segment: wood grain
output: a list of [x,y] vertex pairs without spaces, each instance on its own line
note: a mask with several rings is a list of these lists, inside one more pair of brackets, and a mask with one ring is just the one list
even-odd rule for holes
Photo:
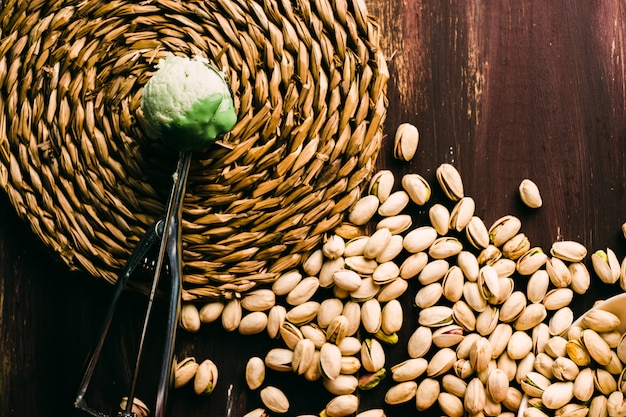
[[[561,1],[390,0],[367,0],[371,14],[375,15],[384,35],[383,45],[391,73],[385,143],[377,167],[392,169],[398,176],[412,171],[421,174],[434,186],[433,201],[444,201],[434,178],[435,167],[444,162],[455,164],[463,176],[466,192],[476,200],[476,213],[488,224],[507,213],[521,217],[524,231],[533,245],[548,249],[555,239],[579,240],[591,251],[611,246],[621,260],[626,254],[626,242],[619,228],[626,219],[625,167],[626,163],[626,82],[625,63],[626,7],[621,0]],[[28,227],[17,219],[5,198],[0,199],[0,373],[0,416],[74,415],[72,404],[83,364],[111,295],[111,288],[84,275],[67,273],[28,232]],[[242,378],[246,359],[253,355],[261,356],[275,343],[262,336],[244,337],[224,332],[219,325],[209,325],[196,334],[180,332],[177,355],[213,359],[219,366],[220,378],[214,395],[201,399],[186,389],[172,393],[172,415],[240,417],[259,404],[257,394],[248,391]],[[122,394],[143,308],[141,296],[127,295],[106,355],[107,367],[97,375],[91,399],[94,405],[114,406]],[[317,384],[308,383],[293,375],[272,376],[270,381],[285,389],[292,401],[293,413],[318,413],[330,396]],[[405,121],[417,125],[421,135],[417,157],[408,164],[392,159],[392,140],[396,127]],[[417,321],[411,293],[403,296],[406,324],[399,344],[389,350],[387,367],[406,358],[405,342]],[[526,209],[518,199],[517,186],[526,177],[533,179],[542,191],[545,206],[538,210]],[[579,297],[573,307],[578,314],[594,302],[622,290],[594,281],[588,297]],[[362,409],[381,405],[389,378],[378,388],[361,395]],[[415,408],[411,405],[386,407],[390,416],[408,415]],[[424,209],[413,213],[419,222],[426,222]],[[439,415],[435,408],[425,414]],[[154,335],[154,346],[158,346],[158,334]]]

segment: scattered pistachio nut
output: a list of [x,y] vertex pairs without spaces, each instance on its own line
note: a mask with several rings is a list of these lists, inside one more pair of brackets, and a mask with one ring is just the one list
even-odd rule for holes
[[542,206],[542,199],[539,190],[537,186],[532,180],[528,179],[524,179],[519,186],[519,191],[520,197],[523,203],[530,208],[538,208]]
[[397,127],[394,139],[394,157],[399,160],[410,161],[414,156],[417,150],[419,142],[419,132],[416,126],[409,123],[402,123]]

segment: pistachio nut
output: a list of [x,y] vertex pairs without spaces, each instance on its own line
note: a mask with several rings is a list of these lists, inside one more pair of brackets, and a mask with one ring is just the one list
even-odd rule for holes
[[319,350],[315,350],[312,365],[305,371],[304,375],[304,379],[311,382],[321,380],[323,376],[322,374],[320,360],[321,355]]
[[407,343],[407,350],[410,358],[420,358],[427,354],[433,342],[433,333],[431,329],[427,326],[418,326],[415,330],[411,335]]
[[502,246],[507,241],[517,234],[521,228],[521,221],[516,217],[511,215],[507,215],[495,221],[492,226],[488,230],[491,242],[496,246]]
[[400,267],[400,277],[404,279],[409,279],[414,277],[418,275],[428,263],[429,259],[427,253],[423,252],[412,254],[405,258],[403,262]]
[[491,265],[498,261],[501,258],[502,254],[501,250],[497,247],[493,245],[489,245],[481,251],[478,256],[477,259],[480,265]]
[[564,335],[568,330],[571,326],[573,322],[573,312],[571,308],[567,307],[562,307],[553,314],[549,321],[549,331],[551,335]]
[[279,275],[276,279],[272,285],[272,290],[275,295],[282,296],[287,294],[296,287],[303,277],[301,273],[297,270],[290,270]]
[[545,345],[545,352],[553,358],[562,357],[566,356],[567,352],[567,340],[560,336],[552,336]]
[[416,126],[409,123],[401,123],[396,130],[394,138],[394,149],[393,154],[396,159],[404,161],[410,161],[415,154],[418,147],[419,139],[419,132]]
[[614,252],[609,247],[605,250],[599,250],[593,253],[591,256],[592,265],[595,272],[602,281],[607,284],[613,284],[617,282],[619,278],[621,266]]
[[455,375],[462,379],[466,379],[474,373],[474,369],[471,364],[469,360],[464,359],[460,359],[455,362],[453,367]]
[[589,411],[588,407],[582,404],[570,403],[562,407],[555,411],[555,417],[586,417]]
[[500,306],[499,320],[505,323],[509,323],[515,321],[523,312],[526,307],[527,303],[526,296],[523,291],[514,291]]
[[345,246],[345,242],[343,238],[335,234],[332,234],[326,238],[326,240],[322,246],[322,252],[325,257],[329,259],[335,259],[344,255]]
[[264,408],[257,408],[245,414],[244,417],[269,417],[269,416]]
[[399,339],[398,333],[396,332],[390,333],[386,333],[381,329],[373,335],[373,336],[381,342],[387,345],[394,345],[398,343]]
[[301,339],[295,346],[293,351],[292,366],[293,371],[300,375],[304,374],[307,369],[312,365],[315,355],[314,355],[316,348],[314,342],[309,339]]
[[619,282],[620,288],[624,291],[626,291],[626,258],[624,258],[621,263],[620,265]]
[[410,215],[406,214],[401,214],[394,216],[386,217],[380,220],[375,226],[376,230],[380,229],[385,228],[389,229],[393,234],[399,234],[405,231],[411,227],[412,223],[412,219]]
[[476,256],[472,253],[468,251],[463,251],[458,254],[457,260],[457,264],[463,272],[467,280],[471,282],[476,282],[478,278],[479,270],[480,267]]
[[540,323],[532,329],[532,333],[531,334],[533,342],[533,352],[536,354],[540,353],[545,352],[545,347],[548,342],[552,336],[550,334],[548,325],[544,323]]
[[606,341],[609,346],[613,349],[617,348],[621,340],[622,336],[622,335],[617,329],[615,330],[603,332],[599,332],[600,336]]
[[194,357],[188,357],[177,363],[175,367],[174,386],[175,388],[179,388],[185,385],[194,378],[199,365]]
[[528,396],[541,398],[545,390],[551,385],[551,381],[543,375],[537,372],[533,371],[528,373],[525,378],[521,382],[521,388]]
[[335,395],[341,395],[350,394],[356,391],[358,384],[358,379],[352,375],[348,375],[340,374],[338,377],[332,380],[328,379],[323,379],[323,385],[326,390],[331,393]]
[[607,397],[603,395],[595,395],[591,400],[589,405],[589,409],[588,416],[591,417],[608,417],[608,412],[607,405],[608,401]]
[[361,309],[361,321],[364,328],[367,332],[373,334],[377,332],[381,328],[382,318],[382,309],[380,303],[375,299],[369,299],[362,304]]
[[496,271],[490,265],[486,265],[480,268],[478,278],[478,286],[481,294],[486,300],[494,296],[494,294],[498,294],[500,290],[499,287],[499,277]]
[[554,286],[559,287],[568,287],[571,283],[571,275],[570,271],[564,261],[558,258],[553,257],[548,259],[546,263],[546,270],[548,274],[550,280]]
[[266,329],[268,322],[268,317],[266,313],[261,311],[255,311],[257,312],[252,312],[243,316],[238,327],[239,333],[243,335],[249,335],[256,334],[260,333]]
[[199,313],[198,309],[196,305],[191,303],[184,303],[181,309],[180,316],[180,323],[182,328],[190,332],[195,332],[199,331],[201,326],[201,322]]
[[382,202],[386,201],[393,189],[395,180],[393,172],[389,170],[380,170],[373,175],[368,188],[369,194],[371,194],[378,197],[379,201]]
[[319,310],[320,303],[315,301],[307,301],[288,310],[285,318],[290,322],[296,325],[301,325],[306,324],[315,319]]
[[435,259],[443,259],[458,255],[462,251],[463,247],[462,243],[458,239],[454,237],[449,237],[445,236],[436,239],[432,244],[428,250],[428,254]]
[[285,321],[286,313],[286,308],[281,305],[276,305],[272,307],[268,313],[268,320],[266,328],[269,337],[272,339],[279,337],[280,333],[280,329]]
[[594,383],[595,389],[604,395],[608,395],[613,392],[617,390],[617,382],[615,378],[611,373],[606,370],[601,368],[598,368],[593,371],[594,373]]
[[370,372],[376,372],[384,367],[385,361],[385,354],[382,345],[375,339],[366,339],[362,342],[361,351],[361,359],[364,369]]
[[575,262],[580,262],[584,259],[587,254],[587,249],[581,244],[577,242],[573,241],[558,241],[553,243],[550,252],[553,257],[556,257],[568,262],[577,263]]
[[534,247],[517,259],[517,270],[519,274],[524,275],[531,275],[544,265],[547,263],[548,257],[543,251],[540,247]]
[[584,314],[581,320],[582,328],[591,329],[597,332],[606,332],[618,329],[621,323],[620,319],[615,314],[605,310],[597,308],[593,308]]
[[451,417],[462,417],[464,414],[464,406],[462,400],[458,397],[450,393],[444,391],[439,394],[437,401],[440,408],[444,415]]
[[456,324],[453,324],[438,328],[434,331],[432,336],[433,344],[438,347],[441,348],[451,347],[456,345],[463,340],[464,336],[464,332],[462,327]]
[[548,273],[543,269],[539,269],[532,274],[528,280],[527,285],[527,296],[529,301],[533,303],[541,303],[547,293],[548,289],[550,285],[550,279]]
[[450,215],[450,228],[459,232],[463,231],[467,226],[471,220],[474,215],[475,209],[475,202],[473,198],[469,197],[462,197],[456,204],[453,208]]
[[580,401],[585,402],[590,400],[594,393],[594,377],[593,372],[591,368],[582,368],[574,380],[573,393],[574,397]]
[[211,302],[207,303],[200,308],[199,313],[200,321],[203,323],[210,323],[214,322],[219,319],[225,306],[224,302],[218,301],[214,301],[216,302]]
[[394,405],[399,404],[405,403],[411,400],[415,397],[417,390],[417,382],[413,381],[405,381],[397,384],[388,389],[385,395],[384,400],[386,404]]
[[[351,299],[357,302],[364,302],[375,297],[379,293],[380,289],[380,285],[375,282],[373,278],[370,276],[362,279],[361,284],[357,290],[352,291],[348,293]],[[335,287],[336,290],[339,287]]]
[[520,385],[524,377],[529,373],[533,371],[534,367],[535,356],[532,352],[522,359],[518,361],[514,380]]
[[241,321],[243,313],[240,300],[236,298],[231,299],[233,300],[228,301],[224,308],[221,316],[222,320],[222,326],[227,332],[231,332],[237,329]]
[[485,401],[485,406],[483,410],[483,414],[489,417],[497,417],[499,416],[503,417],[507,417],[506,416],[502,416],[502,407],[501,403],[493,401],[489,396],[486,396]]
[[423,285],[426,285],[431,283],[436,282],[443,278],[447,272],[449,268],[449,264],[446,260],[442,259],[437,259],[429,262],[425,265],[419,274],[418,277],[419,282]]
[[206,359],[199,365],[196,371],[194,379],[194,390],[196,394],[201,395],[208,395],[212,393],[217,383],[218,377],[218,370],[215,364],[210,360]]
[[286,346],[293,350],[298,342],[304,338],[299,326],[287,321],[285,321],[282,325],[279,330],[279,334]]
[[[131,408],[131,412],[138,417],[145,417],[149,416],[150,412],[149,408],[144,402],[139,399],[135,397],[133,399],[133,403]],[[120,402],[119,406],[121,410],[126,410],[128,401],[128,397],[123,397]]]
[[352,223],[358,226],[364,225],[371,220],[376,213],[380,204],[380,201],[376,195],[371,194],[358,199],[349,212],[348,220]]
[[305,339],[311,340],[314,344],[315,347],[319,349],[327,340],[326,334],[325,330],[320,327],[314,323],[309,323],[309,324],[301,326],[300,329]]
[[[361,276],[356,272],[352,270],[346,269],[336,270],[332,275],[334,283],[339,287],[348,291],[356,291],[361,286],[362,282]],[[288,304],[297,305],[298,303],[294,304],[290,303]],[[306,298],[303,302],[308,300]]]
[[542,199],[539,190],[537,186],[532,180],[528,179],[523,179],[519,186],[519,194],[522,201],[526,206],[533,209],[538,208],[542,206]]
[[465,229],[468,242],[476,249],[484,249],[489,245],[490,241],[489,237],[489,233],[483,221],[480,217],[476,216],[472,216]]
[[381,216],[393,216],[401,213],[405,208],[408,204],[410,200],[409,195],[406,191],[401,190],[393,192],[379,207],[377,212]]
[[433,378],[424,378],[418,385],[415,397],[416,399],[416,407],[418,411],[423,411],[429,408],[436,402],[440,392],[440,384],[438,380]]
[[421,310],[418,314],[418,322],[421,326],[434,327],[440,327],[452,324],[453,320],[452,315],[452,308],[445,306],[441,305],[437,305]]
[[385,333],[390,334],[400,331],[403,323],[403,311],[402,304],[397,300],[391,300],[384,305],[382,309],[382,313],[381,328]]
[[407,381],[414,380],[418,378],[425,373],[428,365],[428,360],[421,357],[415,358],[408,359],[391,367],[391,375],[393,380],[397,382],[402,382]]
[[475,415],[483,410],[485,406],[486,400],[486,393],[485,388],[483,384],[480,379],[475,377],[471,379],[468,383],[466,391],[464,398],[464,407],[467,412],[471,415]]
[[424,309],[435,305],[440,299],[443,293],[443,289],[442,285],[438,282],[434,282],[424,286],[418,290],[415,296],[415,305],[421,309]]
[[340,299],[336,298],[325,298],[320,304],[320,306],[316,320],[318,325],[322,328],[327,328],[330,323],[336,316],[341,315],[343,308],[343,303]]
[[624,393],[620,391],[612,392],[608,397],[607,402],[607,409],[609,416],[613,417],[614,416],[622,416],[626,415],[626,400],[624,397]]
[[444,391],[453,395],[460,398],[464,397],[466,390],[467,386],[467,382],[455,375],[448,373],[442,377],[441,382],[441,387]]
[[454,166],[450,164],[444,163],[439,166],[436,171],[436,177],[445,195],[452,201],[457,201],[464,196],[463,183],[460,174]]
[[470,350],[469,355],[469,360],[472,367],[476,372],[480,372],[487,368],[492,358],[492,352],[491,345],[488,339],[483,336],[475,341]]
[[370,236],[358,236],[346,242],[343,255],[345,258],[353,256],[363,256],[364,249],[369,240]]
[[477,333],[468,333],[459,343],[456,348],[457,358],[462,359],[469,359],[469,355],[472,348],[475,342],[483,337]]
[[500,290],[487,300],[489,304],[494,305],[499,305],[508,299],[513,292],[515,288],[515,283],[513,278],[507,277],[499,277],[499,282],[498,286]]
[[488,338],[492,348],[492,360],[497,358],[507,349],[508,342],[511,337],[513,333],[513,329],[509,324],[505,323],[500,323],[496,325],[493,331]]
[[437,377],[442,375],[449,371],[453,366],[456,361],[456,356],[455,351],[450,348],[441,348],[435,352],[428,364],[427,368],[426,373],[428,377]]
[[514,325],[515,330],[521,330],[523,331],[531,329],[543,321],[547,316],[547,312],[543,304],[528,304],[520,316],[515,320]]
[[348,356],[355,355],[360,352],[361,348],[361,342],[358,338],[354,337],[345,337],[338,345],[343,356]]
[[478,282],[469,282],[465,281],[463,288],[463,298],[467,304],[474,311],[479,313],[483,311],[487,308],[487,299],[483,295],[483,293],[480,288]]
[[624,363],[626,363],[626,332],[621,338],[616,347],[616,353],[620,360]]
[[437,231],[431,226],[422,226],[412,230],[405,235],[403,242],[404,249],[410,253],[418,253],[426,250],[434,243],[437,238]]
[[[523,410],[523,417],[548,417],[548,414],[547,414],[540,408],[534,406],[530,406]],[[529,402],[530,404],[530,399]]]
[[547,310],[552,310],[552,311],[561,309],[569,305],[573,298],[573,291],[569,288],[555,288],[547,293],[542,301]]
[[377,371],[363,374],[358,378],[358,388],[361,390],[369,390],[374,388],[379,385],[382,380],[386,377],[386,368],[382,368]]
[[501,258],[491,265],[496,271],[501,278],[505,277],[509,277],[516,272],[516,264],[513,260],[506,258]]
[[[305,257],[302,263],[302,270],[309,276],[316,276],[320,273],[322,265],[324,261],[324,256],[320,248],[309,252]],[[288,273],[294,272],[299,273],[297,270],[292,270],[287,272]]]
[[378,301],[382,303],[390,301],[398,298],[405,293],[408,288],[408,281],[399,277],[382,286],[376,297]]
[[477,332],[482,336],[487,336],[491,334],[494,330],[498,323],[499,319],[499,309],[493,306],[487,306],[485,310],[479,313],[476,319],[475,327]]
[[392,233],[388,228],[380,228],[373,233],[364,248],[363,256],[367,259],[375,259],[380,256],[391,239]]
[[379,264],[372,274],[372,277],[375,283],[379,285],[383,285],[388,283],[399,277],[400,273],[400,268],[392,261],[389,261]]
[[614,350],[611,350],[611,359],[609,363],[610,364],[605,365],[605,369],[614,375],[619,375],[623,372],[624,366]]
[[542,403],[546,408],[554,410],[561,408],[570,402],[573,398],[573,382],[569,381],[565,382],[558,381],[553,383],[545,389],[541,397]]
[[429,210],[429,219],[431,224],[435,229],[439,235],[443,236],[447,234],[449,230],[450,214],[449,210],[445,206],[438,203],[431,206]]
[[538,353],[535,357],[534,365],[534,369],[538,372],[550,379],[554,378],[552,366],[555,360],[545,353]]
[[349,325],[349,321],[347,317],[341,314],[334,317],[330,322],[327,328],[324,336],[325,336],[326,341],[339,345],[346,336],[348,329]]
[[573,324],[570,328],[567,333],[567,338],[570,340],[580,340],[580,335],[583,329],[582,328],[578,322],[577,324]]
[[626,390],[626,368],[624,368],[620,374],[617,380],[617,389],[623,392]]
[[339,376],[341,369],[341,352],[338,346],[334,344],[330,343],[325,343],[320,349],[320,369],[323,376],[327,379],[333,380]]
[[354,301],[349,301],[344,304],[342,315],[348,319],[348,326],[346,330],[346,337],[351,336],[355,334],[359,328],[361,323],[360,304]]
[[466,331],[470,332],[475,330],[476,322],[476,317],[473,312],[469,305],[463,300],[459,300],[453,304],[452,309],[453,321],[462,326]]
[[341,361],[341,372],[339,373],[346,375],[350,375],[354,374],[360,370],[361,366],[361,362],[357,357],[351,356],[342,356]]
[[574,380],[580,371],[577,365],[570,359],[566,357],[559,357],[554,360],[552,367],[552,371],[555,378],[561,381],[574,381]]
[[486,385],[486,390],[489,397],[495,402],[499,403],[503,401],[506,397],[507,392],[509,387],[509,382],[508,378],[506,374],[503,370],[499,369],[494,369],[489,373]]
[[508,343],[507,348],[507,352],[510,357],[515,360],[519,360],[527,356],[532,350],[532,339],[530,335],[524,331],[516,330],[518,331],[514,331]]
[[411,201],[420,206],[426,204],[429,200],[431,196],[431,188],[427,181],[420,175],[416,174],[407,174],[402,177],[401,183],[402,187],[409,197]]
[[319,283],[322,288],[326,288],[331,287],[334,283],[333,278],[333,274],[338,270],[344,269],[346,262],[343,257],[330,260],[325,260],[322,265],[318,275]]
[[263,360],[259,357],[251,357],[247,362],[246,366],[245,375],[246,382],[250,390],[255,390],[260,387],[263,383],[265,379],[265,364]]
[[381,264],[387,262],[394,260],[403,250],[403,235],[392,235],[388,243],[382,252],[376,257],[376,261]]
[[530,248],[530,243],[528,239],[524,233],[519,233],[510,239],[506,241],[502,247],[502,252],[505,257],[512,260],[516,260],[526,253]]
[[606,342],[597,332],[591,329],[584,329],[581,334],[581,341],[589,353],[590,357],[600,365],[605,366],[609,364],[611,360],[611,349]]
[[274,412],[279,413],[286,413],[289,409],[290,405],[288,399],[284,393],[278,388],[273,386],[265,386],[260,392],[260,397],[264,405],[269,409]]
[[522,401],[523,395],[521,391],[514,387],[510,386],[507,390],[505,399],[502,401],[502,405],[509,410],[515,411],[519,410]]
[[442,289],[442,293],[447,300],[451,302],[457,302],[462,298],[463,292],[464,276],[461,268],[456,265],[452,265],[448,270],[444,276],[441,285]]

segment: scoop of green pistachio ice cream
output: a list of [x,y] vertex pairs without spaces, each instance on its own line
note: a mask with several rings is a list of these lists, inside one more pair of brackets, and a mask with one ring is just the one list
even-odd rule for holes
[[213,142],[220,136],[233,128],[237,120],[232,97],[223,74],[210,65],[207,60],[197,57],[191,59],[170,54],[158,62],[157,70],[144,87],[141,101],[141,105],[147,125],[149,135],[162,140],[171,148],[182,151],[190,151],[202,148]]

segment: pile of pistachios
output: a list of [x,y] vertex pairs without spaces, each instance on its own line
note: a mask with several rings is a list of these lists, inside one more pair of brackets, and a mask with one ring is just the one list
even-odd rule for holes
[[[443,414],[453,417],[466,415],[511,416],[519,410],[524,393],[533,397],[527,415],[551,409],[559,416],[586,415],[568,404],[575,396],[587,411],[589,398],[576,396],[574,379],[607,378],[600,369],[576,372],[568,361],[583,366],[569,355],[576,342],[597,361],[588,345],[604,338],[592,336],[593,326],[581,332],[580,338],[572,336],[573,311],[569,306],[576,294],[585,294],[593,278],[584,263],[588,251],[582,244],[569,240],[554,242],[549,252],[532,245],[521,229],[521,219],[507,214],[488,226],[475,213],[475,200],[466,195],[460,174],[452,164],[443,163],[436,169],[436,180],[448,201],[428,206],[429,224],[415,225],[412,212],[429,204],[432,190],[427,180],[419,174],[405,174],[398,183],[392,172],[384,169],[372,177],[366,194],[356,202],[346,216],[348,220],[326,237],[323,246],[309,253],[301,267],[281,274],[270,286],[259,288],[227,301],[218,300],[200,306],[190,303],[183,306],[181,326],[195,332],[205,323],[220,321],[224,329],[246,335],[264,333],[282,343],[262,357],[251,357],[246,364],[246,381],[250,390],[258,392],[264,406],[248,413],[245,417],[258,417],[289,412],[290,401],[280,388],[266,383],[267,372],[294,372],[308,381],[319,381],[335,397],[320,410],[313,410],[321,417],[353,416],[359,409],[359,397],[388,377],[395,381],[384,397],[389,406],[413,401],[418,412],[437,406]],[[614,252],[608,248],[590,255],[595,274],[605,283],[626,285],[626,261],[620,265]],[[414,156],[418,140],[417,128],[403,124],[395,136],[394,156],[406,161]],[[413,309],[419,324],[406,341],[399,338],[406,306],[397,299],[410,289],[415,291]],[[525,178],[519,185],[520,200],[535,210],[544,204],[536,184]],[[386,359],[386,345],[406,344],[406,360],[392,365]],[[382,408],[360,412],[357,417],[385,417]],[[546,392],[569,398],[546,404]],[[606,353],[615,367],[610,375],[617,371],[614,355]],[[560,377],[571,382],[562,391]],[[176,373],[189,370],[183,361]],[[374,228],[372,234],[365,234],[366,226]],[[217,370],[212,368],[211,373],[217,380]]]

